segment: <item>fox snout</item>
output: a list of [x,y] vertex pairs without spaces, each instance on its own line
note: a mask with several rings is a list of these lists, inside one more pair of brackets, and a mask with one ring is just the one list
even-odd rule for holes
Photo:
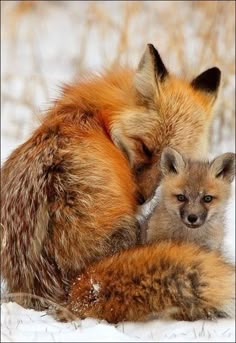
[[207,216],[207,212],[206,211],[199,213],[193,211],[189,212],[184,210],[185,209],[181,209],[180,212],[180,216],[183,222],[187,227],[195,229],[196,228],[198,228],[204,224]]

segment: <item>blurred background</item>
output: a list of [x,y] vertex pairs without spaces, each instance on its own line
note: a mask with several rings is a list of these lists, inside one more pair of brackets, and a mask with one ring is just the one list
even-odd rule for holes
[[1,102],[2,118],[1,133],[2,161],[15,146],[23,142],[38,123],[40,114],[47,109],[51,100],[57,96],[61,84],[72,80],[89,71],[101,71],[103,67],[111,65],[115,68],[118,63],[127,64],[136,68],[147,43],[153,43],[158,49],[167,67],[171,72],[183,75],[190,79],[206,69],[215,65],[222,70],[222,86],[218,102],[218,106],[211,132],[211,153],[218,153],[235,150],[235,1],[230,1],[1,1],[1,56],[2,60],[1,85]]

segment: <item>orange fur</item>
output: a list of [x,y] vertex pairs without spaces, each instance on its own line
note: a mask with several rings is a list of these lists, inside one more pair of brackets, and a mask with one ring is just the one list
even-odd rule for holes
[[86,271],[78,276],[73,282],[66,307],[66,311],[61,309],[56,311],[57,318],[61,320],[68,320],[89,317],[106,320],[112,323],[124,321],[136,321],[145,320],[151,317],[168,318],[191,321],[201,319],[211,319],[233,315],[233,310],[235,295],[235,281],[234,268],[223,259],[218,253],[206,251],[193,244],[187,243],[178,244],[162,242],[158,245],[153,245],[137,248],[117,254],[89,267]]
[[[139,243],[140,239],[140,228],[136,218],[138,204],[151,197],[159,181],[159,172],[157,165],[162,149],[167,145],[176,146],[185,153],[198,156],[205,153],[212,106],[218,92],[219,70],[207,71],[208,78],[198,77],[191,85],[186,81],[174,77],[167,73],[153,46],[149,45],[139,66],[137,71],[121,68],[65,86],[60,97],[42,119],[41,125],[26,142],[17,148],[10,156],[2,168],[2,225],[3,231],[1,249],[2,267],[2,275],[6,279],[10,293],[30,293],[46,298],[46,303],[39,303],[29,298],[15,299],[21,304],[38,308],[47,307],[47,299],[60,303],[64,301],[71,278],[83,269],[95,261]],[[212,88],[206,92],[206,86]]]

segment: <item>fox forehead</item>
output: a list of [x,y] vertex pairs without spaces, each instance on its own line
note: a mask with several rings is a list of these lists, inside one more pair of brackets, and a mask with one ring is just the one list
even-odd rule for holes
[[117,130],[122,131],[124,135],[128,138],[142,137],[142,140],[147,144],[149,148],[157,148],[161,151],[165,146],[181,146],[183,151],[187,152],[190,150],[190,146],[195,140],[199,140],[206,124],[204,117],[199,110],[196,114],[196,109],[192,111],[186,105],[186,109],[182,108],[176,104],[175,108],[172,107],[166,104],[166,108],[153,110],[142,108],[124,110],[121,121],[113,123],[113,131]]
[[171,192],[178,193],[184,193],[190,197],[196,200],[200,196],[202,196],[208,193],[214,195],[227,196],[230,186],[221,179],[216,177],[211,173],[210,168],[210,163],[207,161],[190,161],[186,160],[185,170],[178,174],[173,174],[169,176],[165,177],[164,184],[166,189]]

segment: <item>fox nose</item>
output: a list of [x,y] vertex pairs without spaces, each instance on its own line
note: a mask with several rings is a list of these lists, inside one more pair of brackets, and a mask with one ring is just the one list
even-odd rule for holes
[[197,215],[193,214],[190,214],[187,218],[190,223],[192,224],[196,222],[198,218]]

